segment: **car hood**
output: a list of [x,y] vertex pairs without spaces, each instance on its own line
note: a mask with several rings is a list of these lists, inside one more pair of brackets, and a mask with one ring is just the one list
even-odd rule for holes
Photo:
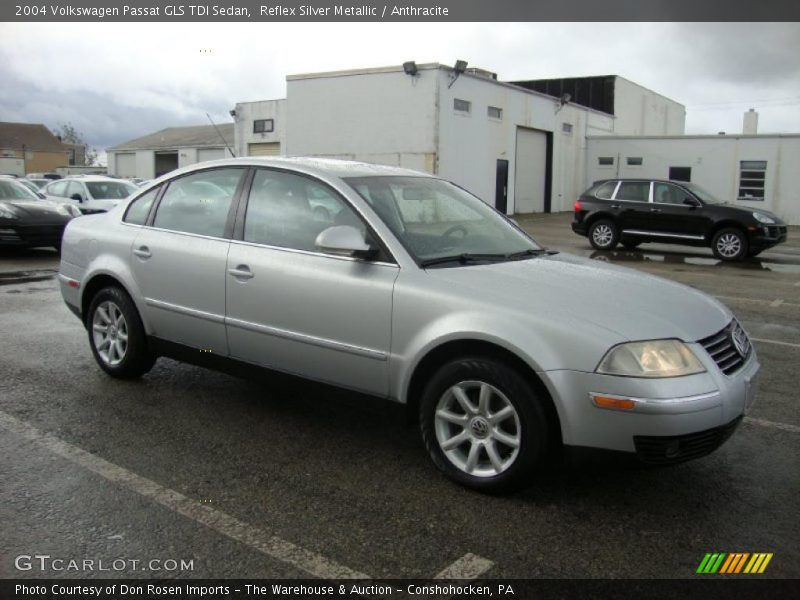
[[714,205],[718,208],[724,208],[725,211],[732,216],[738,218],[747,218],[752,219],[752,214],[755,212],[769,217],[778,225],[784,225],[785,223],[782,219],[772,212],[761,208],[736,205],[732,203],[725,202],[720,204]]
[[56,204],[48,200],[3,200],[3,205],[11,209],[17,215],[19,219],[24,221],[59,220],[68,220],[70,217],[59,211]]
[[565,319],[580,327],[579,321],[592,323],[612,331],[629,340],[676,338],[686,341],[696,341],[717,332],[730,322],[732,314],[725,306],[713,298],[690,287],[630,269],[566,254],[561,254],[493,264],[431,269],[428,274],[443,281],[454,292],[485,299],[494,306],[504,306],[530,313],[546,314],[548,319]]

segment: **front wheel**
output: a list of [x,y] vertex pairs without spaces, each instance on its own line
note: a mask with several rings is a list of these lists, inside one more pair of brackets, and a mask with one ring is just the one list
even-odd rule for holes
[[617,246],[619,239],[619,234],[618,229],[614,222],[606,219],[602,219],[592,224],[588,232],[591,245],[598,250],[612,250]]
[[485,492],[504,492],[519,488],[529,483],[535,471],[542,463],[551,439],[547,416],[541,397],[531,384],[515,370],[492,358],[475,357],[455,360],[443,366],[431,379],[424,390],[420,405],[420,424],[423,441],[435,465],[449,477],[465,486]]
[[155,362],[155,358],[148,349],[143,325],[135,306],[127,293],[118,287],[105,287],[94,296],[90,305],[87,320],[90,345],[96,361],[105,372],[114,377],[124,379],[137,378],[149,371]]
[[733,261],[740,260],[746,256],[748,252],[748,242],[744,233],[740,230],[736,228],[724,228],[715,234],[712,241],[712,250],[716,258],[726,261]]

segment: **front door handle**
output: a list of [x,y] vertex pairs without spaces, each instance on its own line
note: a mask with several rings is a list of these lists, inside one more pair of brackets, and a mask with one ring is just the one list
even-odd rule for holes
[[140,246],[139,248],[135,248],[132,253],[141,258],[146,259],[150,258],[152,255],[148,247],[146,246]]
[[651,207],[650,212],[658,213],[662,212],[662,210],[657,208],[652,208]]
[[620,209],[621,207],[621,205],[617,204],[612,204],[610,208],[613,209]]
[[250,279],[254,277],[254,275],[247,265],[239,265],[235,268],[228,269],[228,273],[234,277],[238,279]]

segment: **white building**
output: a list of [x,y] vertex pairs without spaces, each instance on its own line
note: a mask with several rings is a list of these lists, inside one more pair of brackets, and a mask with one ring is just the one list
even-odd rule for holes
[[152,179],[177,168],[204,161],[224,158],[230,155],[226,147],[234,148],[234,124],[221,124],[216,126],[210,125],[168,128],[107,149],[108,174],[124,177],[138,177],[144,179]]
[[800,200],[797,191],[800,186],[800,134],[772,134],[750,135],[731,135],[646,136],[594,137],[588,137],[588,164],[586,186],[596,180],[616,177],[673,179],[690,181],[703,187],[720,199],[742,206],[765,209],[774,212],[790,224],[800,224]]
[[[490,72],[470,68],[461,73],[441,64],[422,64],[408,71],[403,66],[287,76],[287,99],[236,104],[235,113],[238,154],[263,154],[261,143],[273,144],[267,150],[285,155],[331,157],[402,166],[440,175],[458,183],[508,214],[568,210],[585,185],[586,136],[591,135],[637,134],[642,131],[677,134],[683,133],[685,110],[682,105],[616,76],[563,80],[582,101],[581,85],[603,88],[601,110],[563,99],[563,93],[530,89],[542,82],[502,83]],[[258,120],[267,120],[272,129],[270,135],[256,134]],[[561,80],[549,80],[551,87]]]

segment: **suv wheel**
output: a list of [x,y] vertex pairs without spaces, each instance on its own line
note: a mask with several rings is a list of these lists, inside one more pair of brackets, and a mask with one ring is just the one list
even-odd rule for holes
[[114,377],[124,379],[137,378],[149,371],[155,362],[155,358],[148,350],[143,325],[134,304],[128,295],[118,287],[107,287],[100,290],[93,298],[89,308],[87,323],[90,345],[96,361],[105,372]]
[[715,256],[720,260],[731,261],[739,260],[746,256],[748,252],[748,243],[744,233],[740,230],[736,228],[724,228],[715,234],[712,241],[712,250]]
[[612,250],[617,246],[619,239],[618,227],[611,220],[603,219],[593,223],[589,230],[589,239],[592,246],[598,250]]
[[473,357],[453,361],[443,366],[426,385],[420,404],[420,424],[423,441],[435,465],[452,479],[468,487],[487,492],[509,491],[527,484],[535,470],[542,462],[551,439],[547,416],[538,392],[515,370],[494,359]]

